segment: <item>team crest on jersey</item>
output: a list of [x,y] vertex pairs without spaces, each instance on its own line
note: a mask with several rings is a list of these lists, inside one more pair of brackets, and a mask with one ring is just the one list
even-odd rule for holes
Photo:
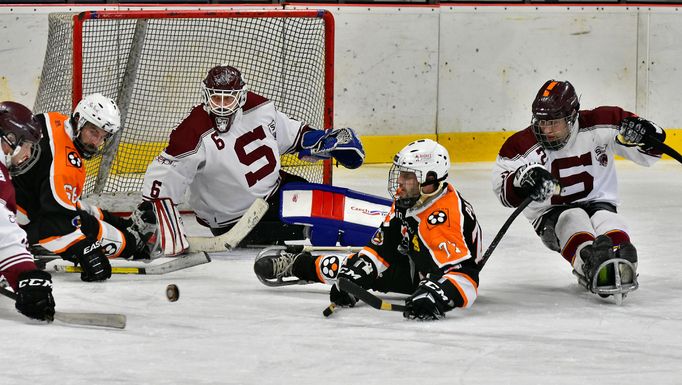
[[77,168],[81,168],[83,164],[81,157],[80,157],[76,151],[72,149],[68,149],[67,158],[69,166],[70,165]]
[[333,279],[337,279],[340,263],[340,258],[334,255],[324,256],[320,263],[320,271],[323,276],[326,280]]
[[379,246],[381,246],[383,244],[384,240],[384,234],[381,228],[380,228],[376,230],[371,240],[372,244]]
[[448,217],[445,211],[441,210],[437,210],[432,213],[428,216],[427,221],[429,225],[434,226],[442,224],[447,222],[448,218]]
[[608,157],[606,153],[606,145],[602,146],[596,146],[595,149],[596,158],[598,162],[601,166],[606,167],[608,164]]

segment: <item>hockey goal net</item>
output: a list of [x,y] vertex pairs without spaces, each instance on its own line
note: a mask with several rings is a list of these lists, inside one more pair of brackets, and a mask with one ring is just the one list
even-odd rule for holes
[[[278,109],[294,119],[305,121],[315,128],[331,128],[333,123],[333,17],[327,11],[287,10],[260,10],[252,11],[109,11],[74,14],[58,13],[50,15],[48,44],[38,94],[34,108],[35,112],[58,111],[68,115],[83,95],[99,92],[116,100],[120,108],[123,128],[99,157],[87,162],[87,177],[83,197],[115,196],[113,201],[140,193],[144,174],[148,165],[165,147],[171,131],[201,99],[200,85],[208,70],[218,64],[229,64],[241,70],[251,90],[273,100]],[[283,155],[282,161],[283,170],[303,177],[312,182],[331,183],[331,161],[314,164],[300,161],[294,155]],[[104,207],[111,208],[105,197]]]

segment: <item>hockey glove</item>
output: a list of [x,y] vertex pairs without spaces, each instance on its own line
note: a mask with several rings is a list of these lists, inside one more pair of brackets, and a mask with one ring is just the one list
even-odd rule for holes
[[532,164],[519,167],[515,172],[513,183],[514,187],[518,188],[523,196],[530,196],[534,201],[541,202],[547,200],[553,195],[558,192],[559,186],[558,182],[555,177],[540,164]]
[[103,221],[106,222],[121,231],[125,231],[128,227],[132,225],[132,220],[129,218],[124,218],[116,215],[106,210],[101,210],[103,215]]
[[302,139],[302,148],[299,152],[299,159],[312,161],[328,159],[333,157],[346,168],[353,169],[360,167],[364,161],[365,153],[361,141],[350,127],[331,130],[312,130],[304,133]]
[[446,309],[450,307],[446,304],[450,301],[445,292],[438,282],[427,278],[421,281],[416,291],[411,296],[406,299],[406,308],[403,314],[405,318],[411,319],[430,320],[436,320],[444,317]]
[[[339,269],[338,278],[345,278],[353,282],[366,289],[370,287],[377,275],[376,269],[373,262],[368,258],[358,254],[348,258],[345,262],[343,266]],[[353,307],[358,300],[352,295],[339,289],[337,284],[332,286],[330,293],[330,301],[338,306],[349,307]]]
[[77,208],[77,212],[79,216],[80,230],[85,236],[90,238],[97,239],[100,231],[100,224],[98,219],[94,216],[88,212]]
[[68,248],[62,257],[67,260],[76,262],[80,265],[82,270],[81,275],[81,280],[86,282],[101,281],[105,280],[111,277],[112,272],[110,263],[101,247],[100,241],[87,238]]
[[666,135],[665,131],[650,121],[639,117],[626,117],[621,123],[617,140],[621,144],[628,146],[639,146],[646,150],[650,149],[650,146],[647,146],[647,139],[652,138],[662,142],[666,139]]
[[130,258],[134,260],[141,259],[150,259],[157,239],[153,236],[157,233],[157,217],[154,210],[154,203],[150,201],[145,201],[139,204],[128,220],[129,225],[123,232],[126,237],[126,241],[132,246],[126,248],[122,256],[125,258]]
[[52,284],[51,275],[45,271],[37,270],[31,270],[20,273],[18,281],[17,298],[15,304],[16,309],[21,313],[30,318],[41,320],[53,321],[55,312],[55,302],[52,293]]

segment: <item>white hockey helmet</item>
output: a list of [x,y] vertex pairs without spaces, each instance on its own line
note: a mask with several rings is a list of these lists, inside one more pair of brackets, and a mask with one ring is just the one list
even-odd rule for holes
[[[389,172],[389,179],[388,190],[391,195],[397,202],[400,206],[411,207],[418,199],[422,188],[429,185],[438,185],[447,178],[450,165],[450,160],[448,152],[442,145],[430,139],[422,139],[410,143],[395,155],[392,166]],[[398,178],[401,172],[408,172],[414,173],[420,186],[420,191],[419,195],[403,198],[399,198],[398,193]]]
[[72,115],[72,120],[75,125],[74,130],[74,143],[83,157],[88,159],[97,154],[97,150],[84,146],[80,138],[81,132],[86,123],[90,123],[108,133],[107,140],[120,129],[120,113],[117,105],[114,100],[99,93],[95,93],[86,96],[78,103]]

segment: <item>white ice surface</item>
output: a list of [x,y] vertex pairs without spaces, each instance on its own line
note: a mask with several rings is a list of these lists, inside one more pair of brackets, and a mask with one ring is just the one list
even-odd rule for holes
[[[109,330],[32,322],[15,312],[12,302],[0,297],[0,384],[445,384],[682,384],[682,262],[680,251],[682,164],[664,160],[649,170],[626,162],[618,163],[623,204],[620,211],[629,221],[632,239],[639,252],[640,287],[619,306],[581,290],[562,256],[545,249],[523,216],[513,224],[481,274],[478,300],[470,310],[450,312],[444,320],[436,322],[405,321],[399,313],[373,310],[367,306],[339,310],[327,320],[320,314],[328,304],[328,289],[322,285],[271,288],[263,286],[252,273],[254,249],[213,255],[213,263],[162,276],[116,276],[104,283],[82,283],[76,274],[54,273],[54,292],[58,310],[126,313],[129,321],[126,330]],[[487,245],[512,210],[500,206],[490,189],[490,163],[453,166],[451,180],[474,206],[483,228]],[[365,166],[355,173],[335,168],[335,184],[385,196],[387,166]],[[165,299],[165,287],[172,282],[180,288],[180,300],[172,304]],[[399,295],[387,295],[388,300],[401,300]]]

